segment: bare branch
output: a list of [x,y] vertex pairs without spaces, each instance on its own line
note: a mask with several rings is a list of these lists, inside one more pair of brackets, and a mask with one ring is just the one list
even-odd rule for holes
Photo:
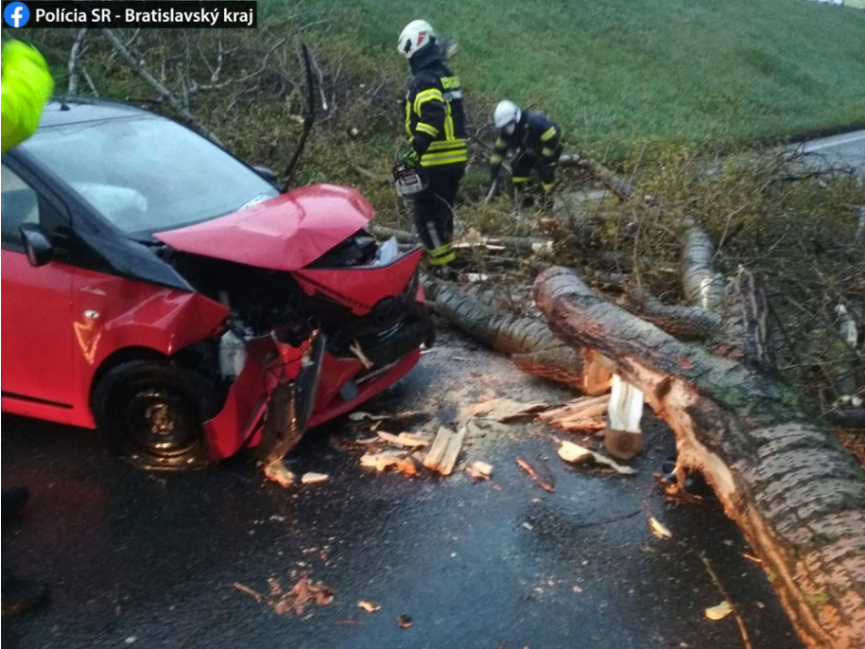
[[82,52],[82,45],[87,32],[87,28],[82,28],[75,35],[68,59],[68,70],[69,78],[67,91],[69,95],[78,95],[78,73],[77,68],[78,60]]
[[141,78],[173,109],[198,130],[215,142],[221,144],[220,140],[195,117],[171,91],[156,79],[130,51],[111,29],[104,29],[103,33],[114,49]]

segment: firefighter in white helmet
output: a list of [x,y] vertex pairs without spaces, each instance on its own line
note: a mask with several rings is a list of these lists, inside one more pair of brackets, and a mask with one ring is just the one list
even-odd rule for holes
[[540,178],[545,198],[549,198],[554,186],[556,168],[563,149],[562,129],[543,113],[524,111],[512,101],[502,100],[495,108],[493,119],[498,135],[490,161],[491,184],[496,181],[505,155],[509,150],[513,152],[512,173],[512,181],[517,189],[528,189],[532,170],[536,170]]
[[464,175],[468,156],[462,93],[459,80],[446,65],[442,44],[432,26],[424,20],[415,20],[408,24],[400,33],[397,50],[408,60],[412,75],[405,101],[405,129],[410,141],[410,149],[403,157],[403,163],[418,167],[428,183],[426,188],[415,196],[415,217],[418,234],[428,250],[430,264],[444,276],[453,274],[448,265],[455,257],[452,246],[454,205],[460,181]]

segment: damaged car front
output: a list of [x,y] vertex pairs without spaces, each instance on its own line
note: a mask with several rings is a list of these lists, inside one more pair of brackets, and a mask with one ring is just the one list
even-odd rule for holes
[[[313,185],[281,193],[268,178],[209,141],[175,122],[118,103],[69,101],[50,104],[37,135],[12,155],[4,154],[4,230],[20,226],[21,250],[4,251],[3,354],[14,357],[4,373],[3,410],[99,429],[121,454],[144,467],[191,467],[229,456],[242,448],[263,444],[268,452],[293,446],[305,430],[341,415],[391,385],[418,362],[422,343],[431,341],[432,329],[417,280],[421,249],[400,251],[394,240],[381,245],[366,231],[374,209],[355,189],[331,185]],[[29,317],[23,287],[17,303],[7,302],[7,282],[13,288],[49,283],[57,296],[69,295],[52,319]],[[53,325],[51,358],[15,357],[16,349],[43,344]],[[54,371],[49,382],[33,368],[63,365],[67,336],[69,348],[68,376]],[[35,196],[36,214],[27,195],[6,191],[7,173]]]
[[[374,210],[354,189],[329,185],[314,185],[295,190],[233,214],[184,228],[153,235],[167,245],[162,256],[202,293],[213,297],[230,310],[217,352],[220,375],[233,382],[221,412],[205,424],[214,457],[226,457],[242,446],[260,443],[267,397],[279,384],[303,376],[305,385],[298,385],[304,404],[297,409],[301,424],[318,425],[347,412],[395,382],[419,361],[421,343],[431,344],[433,331],[424,303],[418,275],[421,248],[400,252],[393,239],[382,246],[365,230]],[[318,359],[314,371],[301,373],[304,358]],[[323,352],[309,354],[314,339]]]

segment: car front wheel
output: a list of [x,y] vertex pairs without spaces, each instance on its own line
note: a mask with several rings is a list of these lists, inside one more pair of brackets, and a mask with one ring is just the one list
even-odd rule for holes
[[94,391],[92,405],[97,426],[110,446],[122,457],[137,466],[149,469],[194,469],[208,464],[207,446],[203,436],[200,399],[196,394],[194,377],[187,371],[163,362],[152,360],[136,360],[123,363],[109,370],[99,381]]

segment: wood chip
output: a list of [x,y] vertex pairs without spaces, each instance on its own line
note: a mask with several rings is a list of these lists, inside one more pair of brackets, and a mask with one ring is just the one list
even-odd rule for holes
[[541,402],[529,403],[521,403],[511,399],[505,398],[494,398],[477,404],[471,408],[469,412],[471,416],[489,418],[501,422],[511,421],[522,418],[533,417],[539,412],[550,408],[549,404]]
[[553,420],[549,422],[556,427],[567,432],[580,433],[594,433],[603,430],[607,427],[606,417],[594,417],[592,418],[582,418],[559,420]]
[[306,472],[301,478],[301,483],[305,485],[309,485],[318,484],[326,482],[331,478],[328,474],[317,473],[313,472]]
[[653,535],[661,539],[669,539],[673,536],[671,531],[653,516],[649,515],[648,520],[649,527]]
[[420,475],[420,464],[412,455],[407,457],[398,459],[394,466],[397,471],[406,475],[413,476]]
[[638,472],[630,467],[624,466],[605,456],[568,441],[562,441],[558,451],[558,455],[567,462],[578,465],[590,462],[593,462],[613,469],[622,475],[634,475]]
[[370,601],[362,600],[358,602],[358,606],[370,614],[375,613],[381,609],[381,606],[378,604]]
[[470,474],[472,481],[487,480],[491,478],[493,471],[492,465],[481,461],[475,461],[465,468]]
[[437,470],[442,475],[447,476],[451,474],[457,462],[467,430],[467,428],[464,424],[450,439]]
[[255,590],[239,582],[234,582],[233,587],[251,596],[259,603],[263,600],[263,596]]
[[525,471],[542,489],[551,493],[555,492],[555,477],[552,471],[546,463],[541,460],[531,460],[518,456],[516,460],[517,465]]
[[430,442],[428,438],[424,436],[406,432],[395,435],[380,430],[378,433],[379,438],[397,446],[412,448],[417,448],[429,446]]
[[427,469],[438,472],[441,463],[452,438],[457,434],[444,426],[440,427],[434,440],[423,462]]
[[413,622],[411,617],[407,615],[403,614],[397,618],[397,623],[398,627],[404,629],[412,627]]
[[565,422],[573,420],[590,419],[598,417],[604,417],[607,413],[611,396],[608,394],[597,397],[586,397],[574,400],[562,407],[547,411],[539,414],[539,419],[546,421],[556,426],[560,426]]
[[729,601],[725,600],[716,606],[705,609],[705,615],[709,620],[718,621],[723,619],[733,613],[733,608]]
[[362,421],[366,420],[373,421],[378,421],[390,419],[390,415],[374,415],[370,413],[362,411],[355,411],[348,414],[347,416],[350,421]]
[[396,465],[398,461],[404,457],[406,453],[405,451],[385,451],[378,453],[367,453],[361,457],[360,462],[362,467],[373,468],[380,472],[386,470],[388,467]]

